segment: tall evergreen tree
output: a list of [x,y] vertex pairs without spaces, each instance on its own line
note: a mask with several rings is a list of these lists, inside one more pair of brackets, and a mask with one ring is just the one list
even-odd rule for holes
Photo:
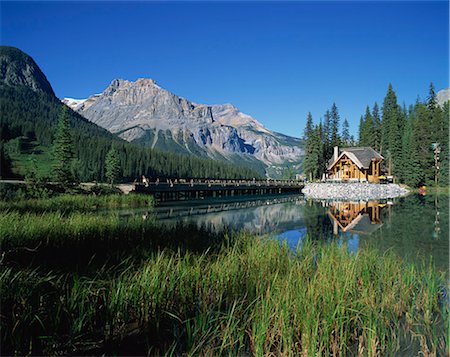
[[337,109],[336,103],[333,103],[330,113],[331,121],[330,135],[331,147],[338,146],[340,145],[339,128],[340,117],[338,111],[338,107]]
[[411,186],[416,186],[421,179],[420,167],[418,163],[416,153],[414,149],[415,145],[416,145],[413,136],[414,120],[415,122],[414,112],[410,109],[403,137],[402,148],[403,168],[404,166],[403,175],[403,181]]
[[434,86],[434,85],[431,81],[429,88],[429,92],[427,104],[428,109],[432,111],[437,107],[437,103],[436,94]]
[[381,149],[381,120],[379,112],[379,110],[377,102],[376,101],[373,107],[372,114],[372,115],[374,126],[374,138],[373,145],[375,150],[380,151]]
[[375,144],[375,130],[373,118],[370,109],[367,105],[365,114],[363,120],[363,128],[362,132],[361,145],[364,146],[368,146],[373,147]]
[[73,181],[73,176],[71,170],[74,156],[73,141],[70,130],[70,126],[67,107],[63,106],[59,119],[56,131],[55,139],[53,145],[53,159],[54,157],[53,172],[55,181],[60,183],[67,184]]
[[308,113],[307,118],[306,124],[304,132],[305,148],[305,154],[303,162],[303,170],[306,176],[310,181],[314,179],[317,163],[317,158],[315,158],[313,153],[314,137],[313,133],[314,131],[311,113]]
[[364,120],[363,116],[360,116],[358,131],[358,145],[363,147],[365,139],[364,124]]
[[389,84],[387,93],[383,101],[382,116],[382,127],[381,144],[382,152],[387,160],[388,169],[388,173],[395,175],[399,175],[401,168],[402,136],[403,135],[404,123],[401,113],[401,109],[397,102],[397,98],[391,84]]
[[119,155],[117,150],[112,146],[110,150],[108,152],[106,157],[105,166],[106,164],[105,171],[105,175],[109,184],[111,185],[111,187],[119,180],[120,176],[120,171],[121,171]]
[[313,129],[313,120],[312,116],[310,112],[308,112],[307,117],[306,125],[305,127],[304,134],[303,136],[305,141],[311,136]]
[[329,110],[327,110],[324,116],[322,128],[322,138],[324,153],[323,153],[325,157],[327,157],[332,154],[333,148],[331,141],[331,133],[332,129],[331,114]]
[[345,118],[343,122],[342,129],[342,133],[341,137],[342,145],[349,146],[351,146],[351,143],[349,129],[349,124],[347,118]]
[[434,179],[434,156],[431,148],[432,140],[432,129],[428,107],[420,102],[415,107],[416,117],[413,128],[411,143],[412,151],[420,172],[416,181],[416,185],[428,185],[433,183]]

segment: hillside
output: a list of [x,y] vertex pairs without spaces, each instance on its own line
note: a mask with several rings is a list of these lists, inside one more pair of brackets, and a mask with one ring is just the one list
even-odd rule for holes
[[[41,175],[50,176],[51,158],[50,150],[57,121],[64,105],[55,95],[51,86],[46,77],[32,58],[17,48],[0,46],[0,104],[2,111],[0,126],[1,177],[20,177],[26,175],[33,160],[37,163]],[[113,143],[119,151],[124,179],[132,180],[144,174],[148,176],[171,177],[185,176],[194,177],[254,177],[259,175],[249,169],[209,160],[166,153],[130,144],[73,111],[69,110],[70,121],[77,160],[74,161],[73,171],[81,181],[104,180],[104,165],[106,153]]]

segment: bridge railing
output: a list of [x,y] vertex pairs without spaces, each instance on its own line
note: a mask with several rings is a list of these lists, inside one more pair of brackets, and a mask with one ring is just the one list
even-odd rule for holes
[[206,185],[209,187],[213,186],[218,187],[216,186],[228,187],[232,186],[237,187],[241,186],[256,187],[266,186],[275,187],[285,187],[300,186],[304,183],[302,181],[294,180],[225,180],[202,180],[198,179],[194,180],[180,179],[171,179],[161,180],[157,179],[153,181],[149,179],[145,178],[140,182],[135,182],[136,185],[144,186],[148,187],[161,185],[173,187],[176,185],[188,185],[192,187],[197,186],[202,186]]

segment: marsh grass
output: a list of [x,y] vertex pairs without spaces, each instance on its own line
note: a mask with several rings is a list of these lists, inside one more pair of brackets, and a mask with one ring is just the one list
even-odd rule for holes
[[439,290],[446,279],[434,271],[432,265],[424,265],[420,269],[404,262],[392,253],[381,255],[375,251],[362,250],[355,254],[349,253],[345,246],[307,241],[295,252],[273,240],[261,239],[243,233],[224,238],[219,249],[202,253],[169,249],[157,249],[138,265],[100,270],[96,276],[42,272],[38,270],[3,268],[0,276],[2,304],[2,353],[28,353],[121,354],[254,355],[339,355],[358,354],[363,356],[392,355],[399,351],[401,340],[418,347],[413,354],[426,350],[446,353],[445,327],[448,322],[448,303],[439,300]]
[[213,233],[193,225],[179,224],[169,227],[159,223],[155,219],[150,208],[150,213],[143,216],[122,217],[116,214],[67,213],[55,212],[36,214],[32,213],[6,212],[0,215],[0,247],[3,264],[26,268],[38,267],[42,270],[74,271],[86,273],[104,266],[110,267],[127,261],[129,265],[136,264],[145,259],[156,250],[169,249],[183,252],[188,251],[200,253],[206,250],[215,251],[220,247],[222,240],[222,235]]
[[95,195],[81,194],[76,195],[62,194],[51,198],[42,199],[21,199],[13,201],[0,201],[0,212],[37,213],[42,213],[59,212],[62,214],[77,212],[95,212],[101,209],[105,209],[153,206],[154,201],[152,197],[148,195],[130,194],[127,195],[119,194]]

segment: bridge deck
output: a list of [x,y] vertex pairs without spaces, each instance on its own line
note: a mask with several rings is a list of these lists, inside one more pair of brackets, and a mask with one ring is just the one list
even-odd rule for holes
[[257,195],[272,194],[295,193],[300,193],[304,185],[296,181],[242,181],[238,182],[222,181],[200,182],[170,182],[158,183],[153,182],[144,184],[135,184],[135,191],[139,193],[153,194],[157,199],[166,200],[170,200],[189,199],[205,197],[222,197],[240,195]]

